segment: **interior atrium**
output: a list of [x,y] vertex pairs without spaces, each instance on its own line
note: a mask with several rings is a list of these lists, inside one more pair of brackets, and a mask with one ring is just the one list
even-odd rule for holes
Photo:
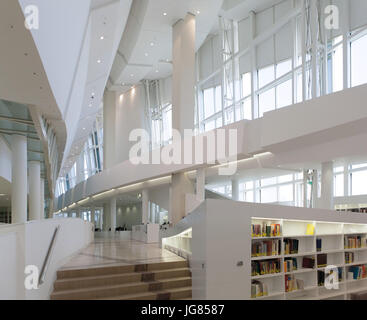
[[0,215],[0,275],[0,300],[279,300],[367,300],[367,0],[0,0]]

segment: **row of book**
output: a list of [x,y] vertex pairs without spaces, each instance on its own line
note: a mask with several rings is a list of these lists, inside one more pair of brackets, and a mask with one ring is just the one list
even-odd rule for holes
[[296,279],[294,275],[286,275],[285,278],[285,290],[286,292],[290,292],[304,289],[304,281],[301,279]]
[[367,247],[367,237],[365,236],[358,235],[356,236],[345,236],[344,239],[344,245],[345,249],[366,248],[364,247]]
[[[336,277],[334,279],[333,273],[335,272],[332,270],[330,270],[329,274],[326,275],[329,277],[331,277],[330,282],[330,284],[336,283],[333,281],[340,282],[343,280],[343,270],[342,268],[338,268],[338,273]],[[318,286],[324,286],[325,284],[325,272],[324,270],[320,270],[317,272]]]
[[266,296],[268,296],[268,287],[266,283],[263,283],[259,281],[252,281],[251,286],[251,298],[256,298]]
[[281,240],[268,240],[270,241],[253,242],[252,245],[252,257],[269,256],[273,256],[280,255],[281,253]]
[[345,255],[345,264],[349,264],[354,262],[354,253],[350,252],[346,252]]
[[367,274],[366,265],[361,265],[357,266],[353,266],[349,267],[348,274],[348,280],[358,280],[363,279],[367,277]]
[[322,239],[318,238],[316,240],[316,246],[317,252],[323,251],[322,250]]
[[270,224],[266,222],[261,223],[263,224],[253,224],[251,225],[251,229],[252,237],[276,237],[281,236],[281,228],[280,224]]
[[257,276],[271,274],[280,273],[281,271],[280,263],[280,259],[274,259],[276,260],[258,261],[252,261],[251,264],[251,275],[253,276]]
[[284,254],[296,254],[298,253],[299,241],[298,239],[284,239]]
[[286,258],[284,261],[284,272],[290,272],[298,270],[298,266],[297,259],[295,258]]

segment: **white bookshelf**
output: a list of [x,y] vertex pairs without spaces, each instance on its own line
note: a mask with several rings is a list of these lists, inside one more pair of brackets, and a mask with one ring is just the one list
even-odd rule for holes
[[[251,297],[252,300],[265,300],[269,299],[274,300],[315,300],[326,299],[341,300],[348,299],[351,293],[367,290],[367,277],[362,279],[352,280],[347,276],[350,266],[367,265],[367,247],[357,248],[344,248],[344,237],[356,236],[367,237],[367,224],[335,222],[315,221],[309,220],[256,218],[251,218],[251,224],[279,224],[281,229],[281,234],[274,237],[261,237],[251,236],[251,243],[272,240],[281,240],[281,251],[279,255],[273,256],[261,256],[253,257],[251,251],[251,262],[255,261],[259,262],[273,259],[279,261],[281,269],[279,273],[254,275],[251,273],[251,281],[256,280],[267,285],[268,291],[267,295],[254,298]],[[327,265],[332,265],[341,269],[342,278],[339,283],[339,289],[328,290],[327,288],[318,284],[318,272],[324,272],[326,267],[317,265],[317,256],[320,254],[327,254]],[[297,279],[302,280],[305,288],[298,290],[286,292],[285,285],[285,276],[292,275]],[[285,253],[284,239],[293,239],[298,240],[298,252],[294,253]],[[297,270],[289,270],[285,273],[284,266],[284,261],[288,258],[293,258],[297,260]],[[315,258],[315,265],[313,269],[302,267],[302,261],[304,257]],[[345,263],[345,253],[354,253],[354,261],[350,264]],[[322,239],[322,245],[321,251],[317,251],[316,244],[316,239]],[[307,234],[307,227],[310,225],[314,226],[314,230],[313,234]]]

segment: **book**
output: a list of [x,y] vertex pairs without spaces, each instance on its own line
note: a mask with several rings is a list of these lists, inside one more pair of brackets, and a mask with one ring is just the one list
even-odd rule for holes
[[251,227],[251,231],[252,237],[276,237],[281,236],[281,228],[280,224],[270,224],[266,222],[261,223],[263,224],[252,224]]
[[315,226],[312,224],[307,224],[306,235],[314,235]]
[[256,298],[264,296],[268,296],[268,287],[266,283],[262,283],[261,281],[252,281],[251,286],[251,298]]
[[281,241],[280,239],[278,240],[273,240],[257,241],[252,243],[252,257],[271,256],[276,256],[281,254]]
[[327,265],[327,254],[318,254],[317,257],[317,266],[320,267],[326,267]]
[[252,276],[257,276],[271,274],[279,273],[281,272],[280,263],[280,259],[272,259],[274,260],[258,261],[252,261],[251,264],[251,272]]
[[316,244],[317,252],[323,251],[322,250],[322,239],[318,239],[320,238],[316,239]]
[[349,264],[354,262],[354,253],[352,252],[345,252],[345,264]]
[[302,264],[302,268],[308,268],[313,269],[315,265],[315,258],[311,257],[303,257]]
[[298,252],[299,240],[297,239],[293,239],[287,238],[283,240],[284,244],[284,254],[288,255],[289,254],[297,254]]

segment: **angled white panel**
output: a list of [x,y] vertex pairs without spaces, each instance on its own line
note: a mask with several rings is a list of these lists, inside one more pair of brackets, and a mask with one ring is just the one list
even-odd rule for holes
[[274,42],[273,37],[270,37],[258,46],[256,50],[257,58],[257,66],[258,68],[262,68],[269,65],[274,64]]
[[208,39],[203,45],[200,49],[199,54],[200,79],[204,79],[210,75],[213,71],[213,53],[212,40]]
[[252,68],[251,63],[251,55],[249,52],[248,54],[241,56],[239,60],[240,69],[240,74],[244,74],[251,71]]
[[276,62],[279,62],[283,60],[289,59],[292,57],[293,47],[293,39],[292,24],[288,23],[276,33],[275,38],[275,50]]
[[251,29],[250,18],[247,18],[239,22],[238,26],[239,40],[239,47],[240,51],[243,50],[248,47],[251,40]]
[[292,8],[293,4],[292,5],[292,0],[286,0],[274,6],[274,13],[275,21],[279,21],[282,17],[287,15]]
[[256,34],[258,35],[262,33],[271,27],[273,24],[274,19],[273,14],[274,9],[272,7],[256,14]]
[[365,0],[353,0],[349,2],[351,6],[350,10],[351,30],[367,25],[367,1]]

